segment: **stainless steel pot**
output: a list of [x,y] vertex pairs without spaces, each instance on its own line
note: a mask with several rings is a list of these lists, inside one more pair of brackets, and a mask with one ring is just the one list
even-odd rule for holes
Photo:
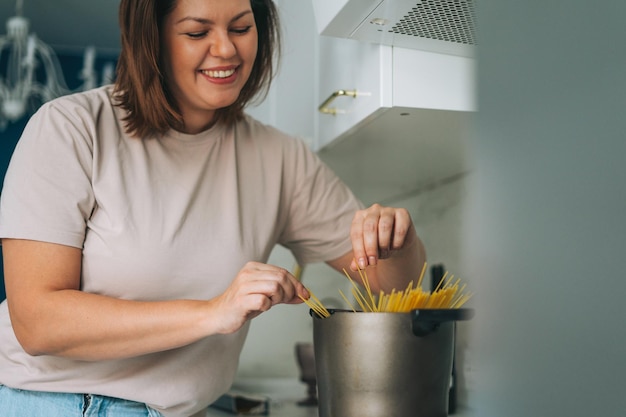
[[448,415],[448,401],[454,346],[454,321],[471,319],[474,310],[460,309],[428,310],[412,310],[408,313],[386,313],[354,312],[346,310],[331,310],[331,317],[321,318],[313,313],[314,343],[319,402],[319,417],[443,417]]

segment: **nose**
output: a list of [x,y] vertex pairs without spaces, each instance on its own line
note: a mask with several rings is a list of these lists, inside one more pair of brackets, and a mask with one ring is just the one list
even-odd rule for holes
[[209,52],[211,55],[220,57],[225,58],[230,58],[236,54],[236,48],[229,36],[229,34],[222,31],[214,31],[212,34]]

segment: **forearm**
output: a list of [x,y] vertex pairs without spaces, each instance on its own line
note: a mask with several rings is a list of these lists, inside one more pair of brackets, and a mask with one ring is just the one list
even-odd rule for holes
[[83,360],[101,360],[131,357],[180,347],[191,343],[218,331],[218,314],[211,307],[211,301],[200,301],[184,300],[150,302],[122,300],[83,292],[76,290],[61,290],[52,292],[39,299],[36,306],[32,307],[27,314],[23,313],[16,317],[13,324],[18,338],[27,352],[34,355],[51,355]]
[[425,251],[422,243],[416,235],[414,242],[401,251],[394,253],[390,258],[379,260],[376,266],[367,268],[366,270],[369,281],[374,283],[377,287],[377,291],[383,290],[389,294],[393,289],[400,290],[404,290],[412,280],[416,285],[425,264]]
[[239,327],[234,326],[225,330],[223,325],[229,304],[214,301],[195,301],[189,300],[148,302],[119,299],[80,291],[80,276],[82,253],[79,248],[36,241],[4,239],[2,243],[6,289],[10,318],[16,337],[26,352],[35,355],[52,355],[84,360],[96,360],[131,357],[183,346],[212,334],[234,331]]
[[[415,235],[411,242],[400,251],[394,252],[391,257],[384,259],[379,259],[375,266],[369,266],[364,271],[371,287],[372,291],[378,292],[382,290],[389,294],[393,289],[400,290],[404,290],[412,280],[416,284],[419,278],[425,263],[425,251],[421,240]],[[359,272],[352,272],[350,276],[360,278]]]
[[391,257],[384,259],[378,259],[376,265],[367,267],[359,271],[351,269],[351,264],[354,264],[354,253],[350,252],[335,260],[328,262],[330,266],[340,271],[348,273],[355,282],[362,283],[361,279],[361,275],[365,275],[373,292],[377,293],[383,290],[389,294],[393,289],[400,290],[404,290],[410,281],[417,283],[425,263],[425,252],[423,244],[413,229],[405,246],[400,250],[392,253]]

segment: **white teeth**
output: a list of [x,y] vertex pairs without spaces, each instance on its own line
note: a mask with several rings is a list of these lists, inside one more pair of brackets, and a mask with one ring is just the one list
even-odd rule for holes
[[221,70],[217,71],[207,70],[201,70],[202,73],[212,78],[226,78],[231,76],[235,71],[235,69],[231,69],[229,70]]

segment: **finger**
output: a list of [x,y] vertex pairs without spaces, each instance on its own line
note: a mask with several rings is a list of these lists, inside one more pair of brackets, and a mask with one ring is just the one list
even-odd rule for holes
[[360,210],[356,212],[351,225],[350,235],[351,239],[354,258],[350,266],[352,270],[365,269],[367,265],[367,256],[364,244],[364,236],[363,223],[366,215],[364,210]]
[[369,210],[363,222],[363,242],[365,251],[365,255],[367,259],[367,265],[376,265],[378,260],[380,243],[379,245],[379,227],[381,211],[379,210]]
[[264,272],[256,277],[256,286],[255,291],[268,297],[274,305],[282,303],[298,303],[302,302],[301,297],[305,299],[310,298],[310,294],[304,285],[296,279],[293,275],[283,268],[275,267],[265,268]]
[[293,298],[294,294],[294,290],[292,286],[279,281],[262,281],[263,288],[264,289],[260,292],[270,299],[272,306],[282,303]]
[[351,261],[350,266],[350,270],[353,271],[357,271],[360,267],[357,262],[356,258],[355,258]]
[[392,208],[383,208],[380,213],[378,224],[378,253],[380,258],[384,259],[388,257],[391,250],[391,246],[393,242],[396,219],[395,214],[396,210]]
[[306,300],[310,298],[310,295],[307,290],[306,294],[308,294],[305,296],[299,293],[298,293],[290,300],[285,301],[285,304],[299,304],[304,303],[304,300]]
[[308,299],[311,297],[311,296],[308,290],[300,281],[296,281],[296,294],[293,300],[291,301],[296,301],[296,303],[298,303],[303,302],[301,298]]
[[286,286],[281,289],[283,294],[281,298],[277,303],[296,304],[302,303],[304,299],[310,299],[310,294],[304,285],[295,279],[296,278],[292,276],[293,280],[290,279]]
[[395,221],[393,230],[393,234],[391,246],[391,250],[397,250],[402,248],[406,243],[406,239],[409,231],[413,224],[411,217],[409,213],[406,209],[397,209],[395,213]]
[[244,302],[245,308],[247,312],[246,315],[250,318],[257,316],[261,313],[269,310],[273,305],[271,299],[263,294],[257,293],[251,293],[246,296]]

